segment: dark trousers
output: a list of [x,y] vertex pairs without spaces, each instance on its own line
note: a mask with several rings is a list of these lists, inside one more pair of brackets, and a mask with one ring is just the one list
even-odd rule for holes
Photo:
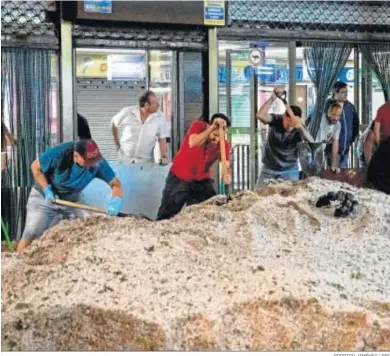
[[157,220],[162,220],[171,218],[179,212],[185,204],[189,205],[198,204],[211,198],[216,195],[216,192],[213,185],[213,180],[209,179],[198,181],[187,182],[180,179],[170,172],[167,178],[160,207],[157,216]]

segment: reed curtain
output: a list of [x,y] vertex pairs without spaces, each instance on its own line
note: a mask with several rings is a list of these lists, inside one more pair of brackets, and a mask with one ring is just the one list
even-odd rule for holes
[[385,101],[390,101],[390,44],[361,44],[359,48],[364,58],[367,62],[370,69],[372,69],[380,83],[384,94]]
[[30,168],[31,163],[44,151],[51,145],[51,120],[53,112],[52,91],[52,74],[51,58],[53,51],[41,49],[7,48],[2,48],[1,53],[1,111],[2,119],[17,140],[17,147],[8,149],[8,165],[2,176],[2,215],[10,234],[11,238],[17,238],[22,232],[24,227],[28,195],[34,183]]
[[348,44],[312,42],[305,42],[304,58],[308,73],[315,86],[316,92],[316,99],[309,128],[312,135],[316,137],[320,126],[322,114],[324,110],[326,100],[330,93],[342,69],[346,63],[352,50],[352,46]]

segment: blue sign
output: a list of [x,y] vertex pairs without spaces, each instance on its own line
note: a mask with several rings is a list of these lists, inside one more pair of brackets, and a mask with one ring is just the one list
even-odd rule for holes
[[110,0],[84,0],[84,12],[94,13],[111,14],[112,12],[112,1]]
[[339,74],[338,80],[346,83],[353,82],[354,82],[354,68],[352,67],[344,67],[341,71],[340,76]]
[[[288,83],[289,75],[289,69],[285,66],[278,66],[274,64],[263,64],[263,65],[256,67],[249,65],[242,69],[232,67],[231,78],[232,83],[248,82],[250,80],[251,72],[253,70],[257,71],[257,76],[259,81],[271,83],[284,84]],[[223,84],[226,83],[226,67],[220,65],[219,70],[219,83]],[[303,82],[303,66],[299,64],[296,68],[296,82]]]
[[223,20],[224,18],[224,9],[220,8],[206,8],[205,11],[205,19],[210,20]]
[[224,26],[225,24],[225,1],[223,0],[204,0],[204,23],[205,25],[216,26]]

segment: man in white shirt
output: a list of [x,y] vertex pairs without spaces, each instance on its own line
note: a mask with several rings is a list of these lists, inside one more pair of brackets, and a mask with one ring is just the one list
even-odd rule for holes
[[[166,138],[169,137],[169,132],[168,125],[162,113],[158,112],[159,104],[156,96],[153,91],[147,91],[139,97],[139,105],[124,108],[117,114],[113,118],[111,122],[112,132],[119,156],[120,163],[154,163],[154,148],[158,137],[161,157],[160,164],[164,165],[168,164],[167,151],[167,142]],[[118,127],[123,127],[123,131],[120,139],[118,136]]]
[[342,112],[342,107],[337,103],[333,103],[329,108],[327,114],[323,114],[319,131],[316,138],[316,142],[320,142],[328,144],[332,143],[332,150],[331,154],[326,154],[328,166],[330,166],[333,172],[338,172],[340,171],[338,167],[339,165],[338,158],[339,142],[341,127],[340,119]]

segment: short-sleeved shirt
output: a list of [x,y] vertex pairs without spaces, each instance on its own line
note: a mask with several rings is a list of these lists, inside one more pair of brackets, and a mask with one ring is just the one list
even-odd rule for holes
[[[213,143],[209,141],[198,147],[194,147],[190,148],[189,141],[190,136],[194,134],[199,134],[206,130],[208,126],[207,122],[199,121],[195,121],[190,126],[184,138],[182,145],[174,158],[171,168],[171,172],[178,178],[184,181],[198,181],[207,179],[211,179],[211,174],[210,169],[214,162],[221,158],[220,155],[220,144]],[[230,160],[230,145],[228,141],[225,141],[226,160]]]
[[317,135],[316,142],[323,142],[330,143],[334,141],[332,140],[339,140],[340,136],[341,128],[341,124],[338,120],[335,124],[330,124],[328,119],[327,114],[323,114],[321,120],[320,128],[318,133]]
[[143,123],[140,114],[140,108],[137,104],[136,106],[126,107],[113,117],[112,124],[117,127],[122,127],[123,131],[120,138],[120,144],[123,155],[129,160],[133,160],[137,163],[154,162],[154,149],[157,138],[165,138],[169,137],[169,131],[168,124],[162,113],[158,112],[150,115]]
[[381,142],[382,141],[383,141],[390,137],[390,101],[388,102],[387,102],[378,109],[376,117],[375,122],[380,123]]
[[280,171],[289,169],[298,166],[298,143],[303,141],[302,134],[297,128],[289,132],[283,127],[283,116],[281,115],[270,114],[270,118],[268,136],[265,146],[264,155],[262,161],[267,168]]
[[[91,168],[83,167],[74,162],[74,142],[66,142],[52,148],[43,153],[39,158],[40,167],[48,182],[52,187],[53,191],[61,198],[67,200],[77,200],[79,194],[94,178],[98,178],[108,183],[112,181],[115,177],[115,173],[104,158],[99,165]],[[42,193],[42,188],[36,183],[35,188]]]

